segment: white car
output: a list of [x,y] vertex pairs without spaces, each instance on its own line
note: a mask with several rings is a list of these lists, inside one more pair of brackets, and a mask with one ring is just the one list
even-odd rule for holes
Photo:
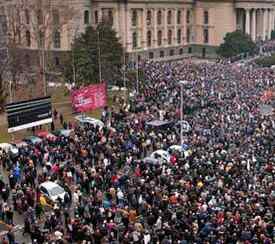
[[86,116],[80,115],[76,116],[75,118],[80,124],[81,125],[89,124],[94,126],[96,127],[97,125],[100,129],[104,127],[104,123],[101,120]]
[[10,152],[11,154],[16,156],[17,154],[18,156],[19,151],[17,147],[9,143],[0,143],[0,148],[1,150],[7,152],[5,153],[9,153]]
[[176,152],[181,154],[185,158],[189,157],[192,153],[191,149],[189,149],[188,145],[184,144],[182,145],[173,145],[169,147],[168,152],[171,153]]
[[166,151],[161,149],[159,150],[158,150],[154,152],[150,155],[150,158],[159,159],[160,161],[160,163],[169,163],[170,161],[170,154]]
[[151,157],[145,157],[142,161],[146,164],[154,165],[158,165],[159,163],[160,162],[156,159]]
[[66,192],[62,187],[54,182],[50,181],[45,181],[47,182],[41,183],[39,187],[41,194],[42,194],[49,200],[53,202],[58,202],[58,198],[60,198],[62,201],[63,203]]

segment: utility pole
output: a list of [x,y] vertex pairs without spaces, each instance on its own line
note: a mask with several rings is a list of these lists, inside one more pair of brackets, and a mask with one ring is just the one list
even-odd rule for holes
[[100,42],[99,35],[99,30],[97,30],[97,39],[98,53],[98,57],[99,73],[99,83],[103,82],[102,81],[102,77],[101,62],[101,52],[100,45],[99,40]]
[[181,87],[180,96],[181,103],[180,110],[180,137],[181,145],[183,145],[183,98],[184,86],[186,83],[186,81],[179,81],[180,89]]
[[138,95],[139,93],[139,67],[138,64],[139,66],[138,61],[138,56],[136,53],[136,91]]
[[77,32],[78,32],[79,26],[77,26],[77,27],[74,34],[73,43],[71,44],[72,54],[72,60],[73,76],[73,81],[75,85],[76,83],[76,73],[75,60],[75,56],[74,49],[73,45],[75,44]]
[[180,139],[181,141],[181,147],[183,144],[183,84],[181,84],[181,108],[180,115],[181,123],[180,122],[181,133],[180,131],[181,135]]
[[125,50],[123,47],[123,85],[125,90],[124,97],[124,98],[126,102],[127,94],[126,75],[126,59]]

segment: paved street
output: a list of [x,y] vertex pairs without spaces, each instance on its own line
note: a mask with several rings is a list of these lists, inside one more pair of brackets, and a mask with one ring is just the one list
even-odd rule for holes
[[[26,243],[24,244],[31,243],[31,240],[28,234],[23,236],[23,230],[24,222],[23,215],[21,215],[16,211],[14,211],[14,222],[15,236],[16,240],[19,244]],[[0,236],[1,236],[6,233],[6,231],[11,227],[3,222],[0,222]],[[1,167],[1,173],[6,184],[7,183],[8,183],[7,171],[3,170],[2,165]],[[10,197],[9,201],[11,202],[11,197]],[[9,195],[11,196],[11,194]]]

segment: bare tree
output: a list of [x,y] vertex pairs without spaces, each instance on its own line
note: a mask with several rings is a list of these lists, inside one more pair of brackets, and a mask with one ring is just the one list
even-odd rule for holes
[[[9,68],[13,83],[23,78],[31,73],[30,67],[36,67],[35,71],[36,75],[36,83],[43,81],[44,95],[47,95],[47,87],[46,74],[52,66],[51,51],[60,48],[60,44],[62,40],[61,36],[64,32],[66,34],[70,32],[71,24],[74,14],[74,10],[67,0],[66,3],[62,0],[13,0],[5,7],[5,11],[8,21],[8,34]],[[38,61],[34,66],[30,65],[30,59]]]

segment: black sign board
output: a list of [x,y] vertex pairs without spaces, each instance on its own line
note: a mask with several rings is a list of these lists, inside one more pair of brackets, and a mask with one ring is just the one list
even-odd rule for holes
[[7,104],[5,107],[7,115],[8,125],[8,131],[9,133],[28,128],[44,124],[51,123],[52,119],[51,97],[44,97],[20,102]]

